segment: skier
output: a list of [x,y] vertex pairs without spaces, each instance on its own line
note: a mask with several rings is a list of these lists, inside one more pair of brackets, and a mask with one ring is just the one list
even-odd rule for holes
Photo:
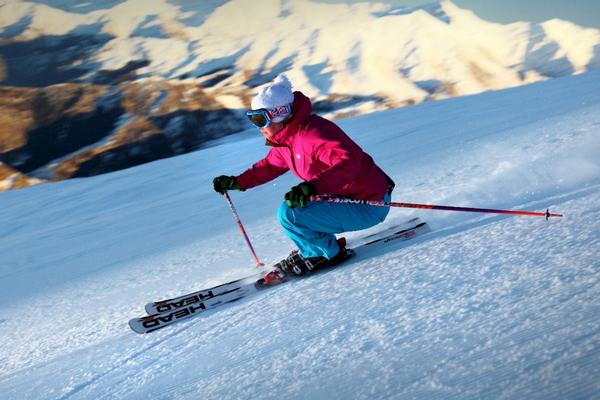
[[394,183],[357,144],[353,141],[334,123],[312,113],[312,104],[308,97],[298,91],[292,92],[292,85],[286,76],[281,74],[268,86],[260,90],[251,103],[252,109],[245,114],[266,138],[266,145],[271,147],[266,156],[238,176],[220,175],[212,180],[215,191],[222,194],[229,190],[246,190],[273,180],[289,170],[303,181],[287,192],[278,211],[279,221],[287,237],[291,239],[298,248],[266,275],[264,281],[266,285],[276,284],[284,280],[287,274],[302,275],[315,268],[338,264],[351,254],[345,247],[345,242],[336,240],[335,233],[365,229],[384,221],[390,208],[359,204],[316,202],[308,202],[312,195],[331,195],[363,200],[383,200],[389,203]]

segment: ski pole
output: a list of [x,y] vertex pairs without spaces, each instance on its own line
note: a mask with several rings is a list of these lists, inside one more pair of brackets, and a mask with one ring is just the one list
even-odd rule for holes
[[257,255],[253,247],[245,230],[237,212],[227,191],[225,190],[224,195],[227,201],[236,221],[245,240],[256,262],[257,268],[263,267],[264,265],[260,260]]
[[462,207],[438,205],[421,204],[379,201],[367,200],[359,200],[353,199],[318,195],[316,196],[311,196],[310,200],[315,201],[319,201],[339,203],[362,204],[376,206],[384,206],[410,208],[450,211],[472,212],[517,215],[528,216],[545,217],[547,221],[551,217],[562,217],[562,214],[550,213],[548,209],[544,212],[523,211],[515,210],[487,209],[482,208]]

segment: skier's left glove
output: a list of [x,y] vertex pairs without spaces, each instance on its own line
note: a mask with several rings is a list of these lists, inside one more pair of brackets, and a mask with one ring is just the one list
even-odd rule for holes
[[288,206],[293,208],[298,206],[303,207],[307,204],[311,196],[317,194],[317,190],[313,184],[309,182],[303,182],[298,185],[292,187],[290,191],[286,193],[284,197]]

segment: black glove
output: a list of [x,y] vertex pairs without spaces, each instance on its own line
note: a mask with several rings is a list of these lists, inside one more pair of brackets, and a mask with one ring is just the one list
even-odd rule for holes
[[296,206],[303,207],[307,204],[309,199],[311,195],[317,194],[317,190],[313,184],[309,182],[303,182],[298,185],[293,187],[292,187],[290,191],[286,193],[284,197],[289,207],[294,207]]
[[235,176],[228,176],[222,175],[213,179],[213,186],[215,191],[222,194],[229,190],[241,190],[239,183],[237,181]]

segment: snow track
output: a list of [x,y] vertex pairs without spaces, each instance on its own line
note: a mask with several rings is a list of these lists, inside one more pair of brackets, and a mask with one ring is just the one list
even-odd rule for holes
[[[142,312],[146,302],[235,279],[253,273],[252,260],[223,199],[211,192],[210,178],[221,173],[237,173],[264,154],[260,138],[249,135],[213,148],[103,176],[46,185],[0,194],[0,293],[0,334],[5,342],[0,351],[0,390],[3,399],[189,399],[251,398],[256,399],[384,399],[407,398],[448,399],[592,399],[600,393],[600,181],[600,75],[593,73],[519,88],[412,107],[345,120],[341,124],[389,172],[398,184],[393,200],[401,201],[562,212],[563,219],[526,218],[393,209],[388,224],[417,215],[430,224],[434,231],[413,240],[362,252],[347,266],[292,283],[143,337],[130,331],[126,321]],[[277,225],[275,211],[286,189],[296,182],[287,175],[267,186],[231,195],[259,255],[266,262],[275,261],[291,249]]]

